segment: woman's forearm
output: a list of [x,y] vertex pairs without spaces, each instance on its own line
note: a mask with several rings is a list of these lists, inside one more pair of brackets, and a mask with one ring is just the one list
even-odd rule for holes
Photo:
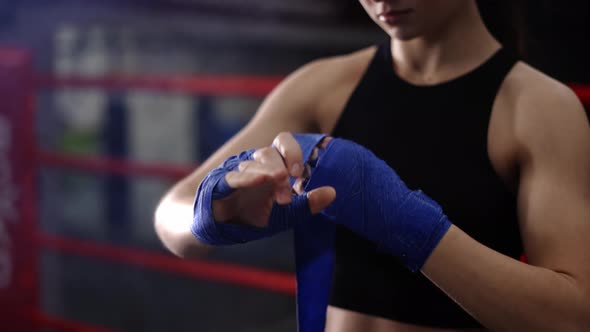
[[457,228],[453,226],[442,240],[424,266],[422,272],[433,282],[486,327],[493,331],[590,331],[590,297],[586,290],[573,278],[565,274],[540,267],[528,265],[501,254],[479,243]]

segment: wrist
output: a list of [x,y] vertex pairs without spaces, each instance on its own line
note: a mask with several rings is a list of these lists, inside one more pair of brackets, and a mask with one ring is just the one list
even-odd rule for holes
[[413,272],[417,272],[422,267],[424,263],[430,256],[450,227],[451,223],[443,211],[439,204],[434,201],[420,190],[410,192],[408,197],[400,207],[402,214],[395,217],[401,228],[393,231],[399,234],[403,234],[401,237],[402,241],[395,248],[394,254],[398,254],[406,266]]

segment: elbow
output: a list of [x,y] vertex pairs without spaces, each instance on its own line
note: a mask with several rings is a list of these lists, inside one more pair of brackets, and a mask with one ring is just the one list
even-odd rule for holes
[[578,303],[578,314],[574,316],[574,320],[572,318],[571,331],[579,332],[586,331],[590,331],[590,292],[588,292],[588,288],[581,286],[580,289],[580,297]]
[[168,226],[168,219],[165,213],[165,205],[163,208],[163,203],[160,203],[156,209],[154,215],[154,229],[155,233],[162,244],[165,248],[176,256],[183,257],[184,253],[180,245],[179,246],[177,241],[174,241],[171,231]]
[[154,212],[153,220],[154,224],[154,230],[160,241],[165,242],[166,238],[165,234],[166,234],[166,222],[167,217],[165,212],[167,209],[165,200],[161,200],[157,206]]
[[590,331],[590,304],[587,304],[579,308],[581,310],[574,310],[569,313],[568,317],[555,317],[552,322],[546,325],[545,328],[550,327],[548,331],[580,332],[585,332]]
[[173,232],[168,226],[168,222],[160,216],[156,216],[154,224],[155,232],[163,246],[171,253],[176,256],[180,258],[186,258],[190,256],[189,246],[182,242],[182,236]]
[[525,330],[528,331],[544,331],[551,332],[555,331],[570,332],[585,332],[590,331],[590,320],[587,318],[582,318],[576,319],[576,318],[554,317],[556,318],[546,319],[539,321],[531,322]]
[[154,231],[165,248],[173,254],[181,258],[192,258],[201,257],[209,251],[210,247],[199,242],[193,235],[191,231],[192,217],[192,207],[181,204],[165,198],[157,207],[154,214]]
[[590,331],[590,297],[587,302],[589,302],[583,307],[583,312],[578,323],[576,327],[576,331]]
[[556,323],[555,329],[550,330],[553,331],[560,331],[581,332],[585,332],[590,331],[590,313],[587,313],[588,316],[586,317],[570,321],[570,323],[568,324],[564,324]]

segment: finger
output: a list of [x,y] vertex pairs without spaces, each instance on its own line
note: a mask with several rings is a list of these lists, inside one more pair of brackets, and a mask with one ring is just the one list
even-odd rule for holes
[[[283,195],[281,190],[277,193],[274,189],[274,185],[269,177],[265,174],[252,172],[250,173],[233,171],[226,174],[225,179],[229,186],[234,189],[250,189],[254,187],[260,187],[256,190],[263,190],[264,194],[273,195],[273,200],[282,205],[291,203],[292,199],[291,192],[287,195]],[[274,190],[269,190],[270,187]]]
[[320,148],[325,149],[330,141],[334,138],[330,136],[329,136],[325,138],[324,138],[320,144]]
[[241,188],[249,186],[252,182],[255,185],[268,181],[272,182],[277,176],[277,170],[271,165],[263,164],[256,161],[243,161],[238,166],[238,171],[231,172],[226,175],[226,180],[231,187],[234,188],[240,187]]
[[238,170],[239,172],[243,172],[247,170],[249,168],[253,166],[253,164],[257,163],[256,161],[250,160],[251,161],[247,161],[241,162],[238,166]]
[[251,187],[263,184],[264,182],[268,181],[268,176],[262,173],[246,173],[235,171],[231,171],[233,172],[229,172],[225,175],[225,179],[227,183],[231,188],[236,189]]
[[333,202],[336,197],[336,192],[334,188],[327,186],[317,188],[307,193],[308,203],[312,214],[316,214],[318,213],[327,207]]
[[263,167],[265,171],[267,171],[273,182],[273,195],[276,201],[280,204],[291,203],[291,185],[289,179],[289,175],[282,158],[278,151],[275,148],[269,147],[267,148],[263,148],[256,151],[253,156],[258,166],[250,166],[253,170],[257,167]]
[[277,171],[275,166],[261,163],[256,161],[247,161],[239,164],[238,169],[239,173],[260,174],[265,175],[269,181],[273,181],[277,179],[281,179],[286,176],[284,171],[282,175],[277,175]]
[[[277,181],[288,180],[289,173],[288,172],[281,156],[276,149],[271,147],[267,147],[258,150],[253,154],[254,164],[263,165],[268,168],[269,172],[269,176]],[[247,165],[248,165],[248,162],[242,162]]]
[[302,194],[304,191],[304,186],[305,178],[301,177],[296,180],[293,186],[293,189],[296,194]]
[[304,171],[301,177],[305,178],[309,178],[311,175],[311,167],[310,165],[306,163],[305,166]]
[[290,175],[294,177],[300,177],[303,170],[303,158],[301,148],[299,144],[295,139],[292,134],[287,132],[283,132],[276,136],[273,142],[273,145],[278,151],[284,160],[284,163],[288,169]]
[[[266,164],[256,161],[241,162],[238,168],[240,172],[244,174],[247,178],[248,174],[255,176],[261,176],[271,183],[273,188],[272,193],[273,199],[280,204],[286,204],[290,203],[292,198],[291,191],[290,182],[277,179],[276,173],[277,173],[276,166],[271,164]],[[260,183],[256,182],[254,183],[258,184]]]
[[311,157],[310,155],[310,160],[316,160],[318,157],[319,151],[318,153],[318,149],[316,146],[313,151]]

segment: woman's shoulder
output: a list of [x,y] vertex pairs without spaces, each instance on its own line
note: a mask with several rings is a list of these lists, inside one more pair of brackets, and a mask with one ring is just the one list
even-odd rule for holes
[[309,62],[301,66],[286,77],[273,92],[272,96],[278,96],[281,98],[304,100],[313,103],[321,102],[326,93],[340,89],[340,87],[349,85],[361,76],[374,54],[377,48],[373,46],[345,54],[338,55],[319,58]]
[[311,130],[311,127],[323,126],[326,121],[324,107],[333,104],[334,95],[338,97],[351,80],[362,65],[363,61],[367,63],[374,52],[375,47],[369,47],[364,49],[342,55],[320,58],[305,64],[295,70],[282,80],[264,100],[251,123],[256,124],[261,122],[272,123],[274,127],[278,127],[286,131],[294,131]]
[[510,113],[515,137],[524,145],[536,142],[546,142],[546,137],[556,137],[561,133],[575,130],[571,128],[584,128],[583,124],[587,119],[584,108],[580,100],[573,90],[566,84],[524,62],[518,62],[507,76],[500,91],[500,98],[506,110]]
[[[525,62],[520,60],[514,67],[508,75],[503,83],[502,94],[510,103],[515,109],[524,110],[532,109],[543,110],[551,110],[553,106],[576,108],[582,105],[572,89],[566,84]],[[559,109],[553,109],[553,111],[559,111]]]
[[302,66],[283,81],[275,91],[273,99],[280,99],[282,105],[286,101],[293,105],[297,104],[297,114],[301,115],[300,110],[307,110],[311,123],[322,130],[328,132],[335,122],[345,102],[360,80],[374,55],[377,48],[373,45],[350,53],[320,58],[312,61]]
[[299,71],[308,73],[309,78],[326,83],[342,82],[342,79],[353,78],[363,73],[377,50],[377,46],[370,46],[348,53],[324,57],[316,59],[302,66]]

